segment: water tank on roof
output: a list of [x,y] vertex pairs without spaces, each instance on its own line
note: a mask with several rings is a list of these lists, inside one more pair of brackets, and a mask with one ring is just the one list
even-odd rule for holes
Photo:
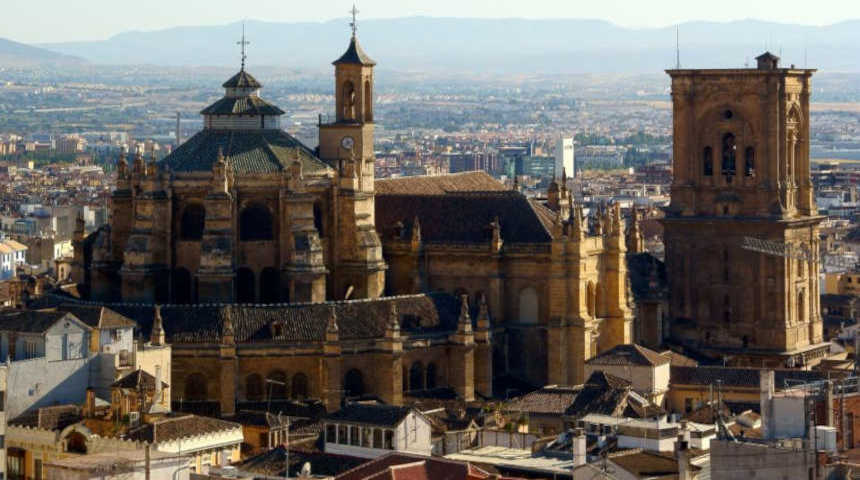
[[816,450],[835,453],[837,449],[837,445],[836,440],[837,436],[837,432],[836,428],[828,426],[815,426]]

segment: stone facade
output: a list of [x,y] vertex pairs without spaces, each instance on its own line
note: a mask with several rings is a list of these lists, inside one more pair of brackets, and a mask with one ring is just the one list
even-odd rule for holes
[[[819,303],[818,216],[814,202],[809,163],[809,111],[810,81],[814,70],[778,68],[778,58],[766,53],[759,58],[758,69],[671,70],[674,123],[674,173],[670,206],[663,221],[669,286],[673,341],[715,356],[727,356],[733,364],[791,366],[813,363],[824,354]],[[805,258],[762,254],[741,248],[746,237],[777,242],[810,252]]]

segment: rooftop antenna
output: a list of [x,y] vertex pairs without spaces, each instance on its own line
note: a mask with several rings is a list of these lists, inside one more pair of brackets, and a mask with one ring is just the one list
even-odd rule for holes
[[246,41],[245,32],[245,23],[243,20],[242,27],[242,35],[241,40],[236,44],[241,46],[241,71],[244,71],[245,64],[246,58],[246,46],[250,44],[250,42]]
[[348,12],[351,14],[352,18],[350,25],[352,32],[352,36],[354,37],[356,36],[357,26],[356,17],[359,12],[356,7],[354,3],[352,9]]
[[676,69],[681,69],[680,58],[679,35],[679,25],[676,25]]

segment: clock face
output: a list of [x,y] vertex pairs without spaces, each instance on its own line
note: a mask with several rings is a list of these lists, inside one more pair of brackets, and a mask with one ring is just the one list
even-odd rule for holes
[[341,144],[344,149],[350,150],[353,148],[354,144],[354,139],[351,137],[347,136],[342,139]]

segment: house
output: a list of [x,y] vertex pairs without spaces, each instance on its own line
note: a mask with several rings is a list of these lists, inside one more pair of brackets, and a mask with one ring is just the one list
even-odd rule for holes
[[431,433],[431,422],[422,414],[413,408],[387,405],[377,405],[352,403],[345,406],[340,410],[323,418],[325,437],[325,452],[367,458],[376,458],[394,451],[429,456],[432,450]]
[[652,419],[641,419],[595,414],[588,414],[577,423],[589,436],[604,437],[616,437],[618,448],[641,449],[653,452],[673,452],[680,433],[689,438],[690,446],[702,450],[710,449],[710,441],[716,438],[716,429],[713,425],[699,424],[683,421],[677,422],[664,417]]
[[14,276],[18,266],[25,264],[26,260],[27,247],[17,241],[9,239],[0,240],[0,280],[6,280]]
[[631,382],[633,390],[657,405],[662,405],[665,394],[668,390],[670,377],[670,359],[652,350],[636,344],[622,344],[614,347],[588,360],[585,366],[587,376],[596,371],[602,371]]
[[514,478],[491,473],[470,463],[398,452],[399,453],[390,453],[336,476],[334,480],[354,480],[385,479],[434,480],[438,479],[455,480],[515,480]]

